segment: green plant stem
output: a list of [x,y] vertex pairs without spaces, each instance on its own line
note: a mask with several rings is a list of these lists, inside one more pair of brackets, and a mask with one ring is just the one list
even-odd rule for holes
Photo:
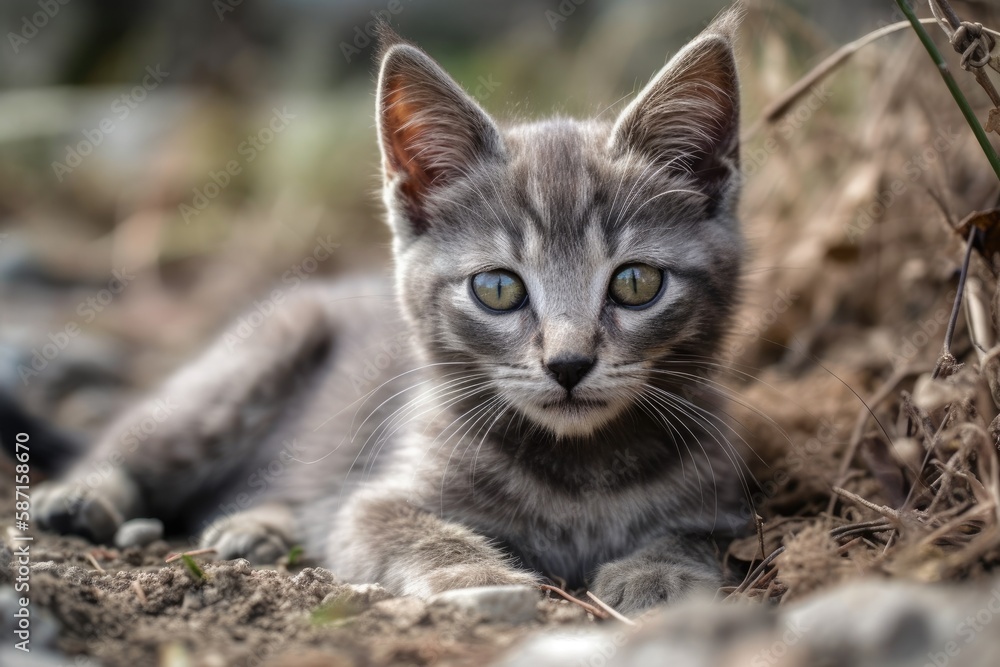
[[992,145],[981,124],[951,73],[946,62],[934,43],[923,27],[906,0],[895,0],[898,6],[910,22],[915,32],[936,65],[948,88],[978,140],[999,181],[1000,179],[1000,157]]

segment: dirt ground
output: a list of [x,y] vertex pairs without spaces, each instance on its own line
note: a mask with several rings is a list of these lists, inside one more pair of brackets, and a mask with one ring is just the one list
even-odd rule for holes
[[[246,561],[198,562],[203,576],[194,574],[181,560],[165,565],[167,555],[188,545],[159,540],[144,548],[115,549],[95,546],[82,539],[35,532],[31,548],[30,598],[36,614],[33,637],[45,637],[45,624],[56,623],[60,630],[53,647],[37,639],[31,645],[35,653],[55,648],[67,657],[55,659],[53,664],[100,665],[107,667],[146,665],[247,666],[482,665],[533,629],[595,623],[581,607],[559,600],[539,600],[536,620],[520,624],[492,623],[443,603],[429,604],[413,598],[392,598],[378,586],[354,587],[339,584],[326,569],[311,567],[252,568]],[[12,490],[5,477],[0,486],[3,514],[13,513]]]
[[[925,582],[978,582],[1000,566],[1000,476],[996,344],[999,340],[996,258],[988,246],[975,250],[949,361],[939,362],[964,250],[958,223],[970,213],[1000,206],[1000,186],[924,51],[909,34],[862,53],[792,105],[787,115],[750,132],[755,117],[803,73],[757,69],[754,64],[792,62],[787,28],[757,24],[748,16],[744,82],[747,98],[743,218],[753,253],[742,310],[720,379],[726,386],[736,436],[746,441],[759,534],[734,544],[723,557],[739,583],[723,589],[718,597],[773,606],[793,603],[863,576]],[[452,608],[345,588],[319,568],[255,569],[241,563],[202,563],[205,580],[164,557],[186,543],[121,551],[40,533],[32,547],[32,601],[58,623],[57,649],[67,655],[105,665],[483,665],[534,629],[601,625],[574,603],[540,599],[537,620],[521,626],[485,622]],[[216,252],[175,262],[137,283],[108,309],[77,352],[59,359],[61,381],[33,387],[23,398],[36,411],[80,432],[95,432],[108,417],[189,355],[234,312],[286,266],[290,255],[272,251],[264,221]],[[18,287],[2,292],[3,307],[40,335],[70,318],[77,299],[63,295],[38,306],[39,292]],[[68,250],[46,245],[55,228],[48,223],[15,232],[27,246],[41,248],[32,260],[43,270],[67,265]],[[12,473],[0,467],[0,529],[10,526]],[[956,75],[983,119],[990,101],[956,63]],[[998,28],[1000,14],[978,3],[976,19]],[[368,244],[354,261],[384,261],[384,250]],[[151,218],[136,214],[123,234],[141,235]],[[807,30],[794,38],[812,44],[816,34]]]

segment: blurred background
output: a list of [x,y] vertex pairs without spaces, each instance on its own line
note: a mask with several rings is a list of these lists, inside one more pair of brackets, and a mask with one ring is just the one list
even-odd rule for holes
[[[381,219],[377,150],[373,125],[373,16],[386,15],[401,34],[427,50],[498,118],[515,120],[554,114],[585,116],[617,110],[674,53],[728,3],[722,1],[568,0],[469,2],[438,0],[227,0],[127,2],[123,0],[6,0],[0,8],[0,383],[37,412],[76,432],[93,433],[116,410],[192,356],[220,328],[291,271],[304,280],[388,267],[388,233]],[[747,302],[729,352],[749,373],[734,380],[749,397],[757,380],[777,381],[799,401],[756,399],[764,412],[773,409],[786,427],[812,431],[819,418],[850,414],[836,422],[847,430],[858,405],[846,386],[864,394],[891,371],[919,324],[950,304],[958,246],[946,223],[996,203],[996,184],[928,59],[910,31],[899,32],[856,56],[776,123],[751,130],[762,109],[840,45],[901,18],[891,0],[798,1],[752,0],[741,38],[747,187],[743,215],[754,252],[746,288]],[[960,2],[959,13],[984,22],[996,13],[987,2]],[[961,82],[981,110],[987,100],[969,76]],[[339,244],[328,260],[312,261],[319,243]],[[940,344],[935,338],[910,355],[933,358]],[[871,208],[899,180],[905,193]]]

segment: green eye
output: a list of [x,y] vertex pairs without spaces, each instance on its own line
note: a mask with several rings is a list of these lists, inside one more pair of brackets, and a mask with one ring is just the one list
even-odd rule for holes
[[636,263],[621,266],[616,270],[609,287],[609,295],[614,302],[625,307],[640,307],[651,303],[660,293],[664,277],[662,271],[646,264]]
[[489,310],[506,312],[516,310],[526,301],[527,293],[524,283],[516,274],[503,270],[495,270],[477,274],[472,277],[471,286],[474,294],[479,302]]

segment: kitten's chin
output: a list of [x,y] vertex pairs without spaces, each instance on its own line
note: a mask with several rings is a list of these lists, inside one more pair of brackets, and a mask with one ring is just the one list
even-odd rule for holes
[[552,400],[533,402],[519,406],[522,413],[539,426],[544,427],[558,437],[577,437],[590,435],[618,416],[624,408],[624,404],[616,401],[560,397]]

